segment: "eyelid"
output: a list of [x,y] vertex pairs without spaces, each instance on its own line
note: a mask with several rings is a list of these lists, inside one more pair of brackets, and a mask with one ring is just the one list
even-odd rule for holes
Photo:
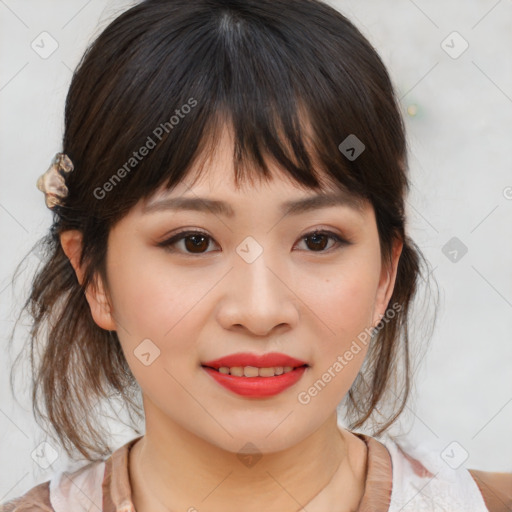
[[338,228],[327,226],[321,226],[310,229],[308,228],[304,234],[298,238],[303,238],[308,235],[316,233],[321,234],[327,234],[331,236],[337,237],[341,240],[347,245],[351,245],[355,243],[355,241],[352,236],[349,236],[345,231]]

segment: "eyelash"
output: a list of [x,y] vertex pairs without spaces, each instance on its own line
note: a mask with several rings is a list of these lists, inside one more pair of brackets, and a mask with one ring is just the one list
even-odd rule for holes
[[[207,233],[199,230],[184,230],[157,244],[159,247],[163,247],[166,251],[173,252],[178,252],[171,247],[180,241],[190,237],[200,235],[210,240],[214,240]],[[326,236],[336,241],[338,245],[326,250],[316,251],[305,251],[319,254],[332,252],[334,250],[340,249],[344,246],[353,245],[350,241],[333,232],[326,230],[314,230],[301,237],[301,241],[309,237],[317,235]],[[205,251],[207,252],[199,253],[186,252],[183,254],[190,255],[201,256],[213,251]]]

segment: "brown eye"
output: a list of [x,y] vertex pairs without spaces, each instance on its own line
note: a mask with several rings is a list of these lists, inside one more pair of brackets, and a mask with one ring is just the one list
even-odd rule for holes
[[201,253],[208,248],[209,242],[206,241],[207,237],[203,235],[189,235],[191,236],[184,237],[186,250],[191,252],[195,252],[197,251]]
[[316,233],[311,236],[304,237],[307,242],[312,244],[307,246],[310,247],[314,250],[324,250],[325,248],[328,244],[328,239],[331,238],[327,236],[324,234],[320,234]]
[[211,238],[207,234],[200,231],[185,231],[175,235],[169,239],[157,244],[160,246],[171,252],[176,252],[178,250],[174,248],[179,242],[184,241],[182,248],[178,252],[182,252],[192,254],[204,254],[211,251],[206,251],[210,244]]
[[338,247],[345,245],[349,245],[350,243],[335,233],[327,231],[315,231],[308,234],[303,237],[302,240],[306,241],[306,246],[312,250],[308,252],[328,252],[330,248],[326,250],[328,243],[329,239],[335,241],[338,245]]

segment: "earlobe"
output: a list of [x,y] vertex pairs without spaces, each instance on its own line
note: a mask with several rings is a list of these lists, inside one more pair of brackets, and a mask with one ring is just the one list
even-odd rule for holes
[[[117,328],[114,321],[111,309],[103,283],[99,276],[95,276],[94,282],[88,285],[85,291],[85,295],[89,305],[95,323],[100,327],[106,330],[116,330]],[[82,233],[77,230],[67,230],[60,234],[60,240],[62,248],[74,269],[77,276],[78,282],[82,285],[84,281],[84,273],[83,269],[80,265],[80,257],[82,250]]]

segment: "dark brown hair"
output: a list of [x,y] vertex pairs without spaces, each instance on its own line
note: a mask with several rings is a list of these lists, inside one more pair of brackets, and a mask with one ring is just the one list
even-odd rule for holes
[[[46,258],[33,280],[31,293],[23,307],[32,317],[30,353],[33,373],[32,396],[35,417],[46,418],[70,457],[75,450],[91,461],[112,452],[96,418],[87,412],[98,401],[115,395],[142,418],[137,384],[127,364],[116,332],[103,330],[94,323],[84,292],[97,273],[108,283],[104,265],[109,231],[134,205],[163,186],[169,188],[179,183],[203,156],[214,150],[220,127],[229,122],[234,134],[235,183],[254,177],[271,179],[267,163],[273,161],[301,187],[319,189],[320,170],[339,187],[349,191],[356,198],[369,201],[375,212],[383,262],[389,264],[393,239],[400,238],[404,243],[390,305],[400,304],[400,311],[373,336],[363,368],[348,394],[347,414],[352,430],[368,424],[381,403],[393,403],[393,410],[375,423],[374,436],[384,432],[400,415],[410,394],[411,378],[408,320],[424,257],[405,232],[404,204],[408,188],[405,130],[388,72],[376,52],[355,26],[334,8],[315,0],[146,0],[131,8],[110,23],[86,51],[73,76],[65,105],[65,127],[62,149],[73,161],[75,170],[67,176],[68,195],[63,205],[55,208],[50,233],[40,241]],[[58,235],[71,228],[82,231],[84,248],[80,261],[86,270],[82,286],[61,247]],[[349,158],[338,147],[351,134],[366,146],[358,158]],[[133,152],[151,145],[150,138],[155,144],[143,158],[136,158]]]

